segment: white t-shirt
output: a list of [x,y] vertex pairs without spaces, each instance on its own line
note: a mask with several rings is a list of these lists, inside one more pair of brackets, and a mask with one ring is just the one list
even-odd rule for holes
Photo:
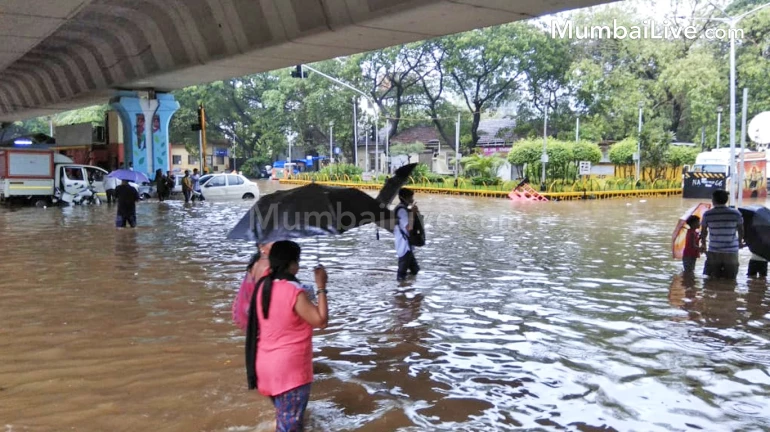
[[103,183],[105,190],[111,190],[116,188],[117,186],[118,181],[116,178],[108,176],[104,178]]
[[410,250],[409,240],[404,234],[408,232],[407,230],[409,219],[409,214],[408,210],[404,208],[400,208],[396,213],[398,225],[394,231],[395,243],[395,247],[399,258],[407,254]]

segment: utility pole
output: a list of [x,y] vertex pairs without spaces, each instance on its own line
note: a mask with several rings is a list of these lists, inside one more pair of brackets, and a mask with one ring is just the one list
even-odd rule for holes
[[454,169],[455,173],[455,185],[457,185],[459,174],[459,163],[460,155],[459,151],[460,147],[460,132],[461,116],[458,111],[457,117],[455,135],[455,148],[456,152],[455,157],[455,165]]
[[701,143],[701,152],[703,152],[705,147],[705,126],[702,126]]
[[200,140],[201,162],[201,174],[205,173],[206,167],[206,149],[207,145],[206,140],[206,129],[205,110],[203,104],[199,105],[199,110],[198,114],[200,126]]
[[369,173],[369,167],[370,169],[369,162],[369,154],[368,150],[369,140],[369,134],[367,133],[365,137],[365,156],[366,154],[365,161],[365,172]]
[[333,163],[334,158],[333,157],[334,152],[333,145],[333,128],[334,122],[330,120],[329,125],[329,135],[330,155],[330,164]]
[[231,155],[232,163],[232,169],[234,173],[237,173],[237,161],[235,152],[236,144],[237,143],[233,142],[232,151],[232,157]]
[[353,124],[354,144],[353,148],[354,152],[354,163],[357,168],[359,164],[357,156],[358,138],[357,112],[357,97],[352,97],[353,105]]
[[580,124],[579,117],[577,117],[576,120],[576,143],[579,142],[579,130]]
[[737,180],[736,191],[738,199],[738,205],[739,207],[743,205],[743,188],[745,176],[745,161],[746,139],[748,100],[748,88],[743,88],[742,120],[741,133],[741,153],[740,158],[739,175]]
[[717,131],[716,144],[716,148],[719,149],[720,148],[721,128],[721,118],[722,112],[723,110],[721,106],[717,106]]
[[385,141],[386,166],[386,170],[388,175],[392,174],[391,173],[391,162],[389,152],[389,144],[390,124],[390,120],[386,118],[385,124],[386,128]]
[[547,133],[548,113],[550,98],[545,107],[544,125],[543,148],[541,159],[541,192],[546,192],[546,164],[548,163],[547,146]]
[[638,134],[636,160],[636,182],[638,183],[641,178],[641,140],[643,112],[644,103],[640,101],[638,104],[639,110],[638,130]]
[[378,127],[379,125],[377,120],[374,132],[375,146],[375,171],[378,176],[381,172],[381,165],[379,149],[379,132]]
[[379,147],[379,118],[381,114],[378,106],[371,96],[347,83],[336,78],[330,76],[312,67],[305,64],[306,65],[297,65],[296,70],[292,72],[292,77],[299,78],[306,78],[308,74],[302,70],[305,68],[335,83],[354,91],[364,97],[375,111],[377,116],[375,123],[377,130],[375,137],[376,141],[377,155],[377,164],[379,168],[379,155],[378,151]]

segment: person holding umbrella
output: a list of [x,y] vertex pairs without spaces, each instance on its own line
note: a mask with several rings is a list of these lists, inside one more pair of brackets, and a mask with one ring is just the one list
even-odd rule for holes
[[739,269],[739,250],[745,246],[744,239],[744,221],[741,212],[727,206],[729,195],[726,190],[715,190],[712,199],[713,208],[704,213],[701,223],[702,230],[701,237],[701,250],[706,252],[706,261],[704,265],[704,275],[719,278],[736,279]]
[[411,238],[415,228],[415,222],[419,216],[419,211],[414,200],[414,192],[409,189],[403,188],[399,190],[398,195],[400,202],[395,209],[396,221],[397,227],[394,231],[395,245],[398,257],[397,281],[404,281],[408,271],[417,276],[420,269],[413,252],[413,246],[415,243]]
[[127,222],[134,229],[136,226],[136,202],[140,200],[139,194],[136,189],[129,185],[129,181],[124,179],[121,184],[116,187],[115,191],[115,195],[117,203],[116,227],[121,228],[126,227]]
[[327,272],[321,267],[315,268],[315,280],[317,288],[318,305],[312,303],[297,279],[301,250],[297,243],[286,240],[274,242],[270,250],[268,272],[259,279],[250,301],[245,350],[248,389],[257,389],[262,394],[271,398],[276,411],[276,431],[302,431],[304,413],[309,401],[311,384],[313,380],[312,349],[312,328],[325,328],[328,323],[328,308],[326,294]]

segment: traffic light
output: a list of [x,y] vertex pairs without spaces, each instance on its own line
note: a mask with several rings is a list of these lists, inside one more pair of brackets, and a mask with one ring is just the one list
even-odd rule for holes
[[295,70],[291,72],[291,76],[294,78],[307,78],[307,73],[302,70],[302,65],[296,65]]
[[203,106],[201,105],[200,104],[197,111],[198,121],[199,122],[191,124],[191,131],[195,131],[195,132],[203,130],[205,125],[205,119],[204,117]]
[[375,141],[376,139],[376,129],[374,125],[372,125],[370,129],[370,139],[371,141]]

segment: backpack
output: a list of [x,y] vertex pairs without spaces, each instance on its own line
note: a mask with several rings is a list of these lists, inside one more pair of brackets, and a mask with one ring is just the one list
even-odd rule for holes
[[[399,230],[400,228],[403,233],[408,240],[410,246],[421,247],[425,245],[425,232],[423,226],[423,219],[422,214],[416,213],[413,222],[413,226],[410,233],[403,232],[403,231],[398,223]],[[406,209],[408,214],[410,211],[404,204],[400,204],[396,206],[395,211],[398,218],[399,209]]]

